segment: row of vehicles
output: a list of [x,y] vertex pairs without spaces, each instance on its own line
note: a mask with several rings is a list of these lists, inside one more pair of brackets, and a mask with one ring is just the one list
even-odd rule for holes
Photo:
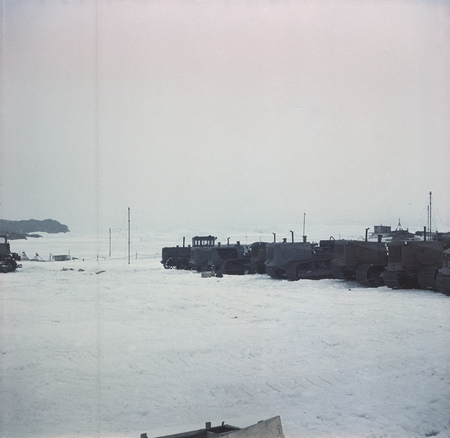
[[367,228],[365,240],[348,240],[331,238],[317,242],[308,242],[305,235],[302,241],[295,243],[293,235],[291,243],[284,239],[280,242],[256,242],[249,245],[238,242],[230,244],[229,239],[226,244],[217,243],[214,236],[197,236],[192,239],[192,245],[187,245],[162,248],[162,263],[165,268],[188,269],[217,276],[252,274],[266,274],[273,278],[290,280],[334,278],[358,282],[367,287],[386,286],[393,289],[408,289],[415,288],[437,291],[450,295],[450,233],[427,233],[426,229],[422,232],[410,233],[406,230],[398,229],[394,231],[386,230],[380,234],[376,227],[369,239]]

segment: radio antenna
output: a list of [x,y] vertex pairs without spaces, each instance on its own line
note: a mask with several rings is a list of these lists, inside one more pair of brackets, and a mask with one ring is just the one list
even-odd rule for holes
[[429,199],[430,197],[429,204],[429,231],[431,234],[432,228],[432,193],[430,190],[429,195]]

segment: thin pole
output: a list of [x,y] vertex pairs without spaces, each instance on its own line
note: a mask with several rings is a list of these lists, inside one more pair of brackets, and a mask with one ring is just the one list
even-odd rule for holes
[[306,213],[304,213],[303,224],[303,242],[306,242],[305,227]]
[[111,228],[109,228],[109,257],[111,257]]
[[128,206],[128,264],[130,264],[130,209]]
[[430,190],[429,194],[430,198],[429,209],[429,222],[430,220],[429,226],[429,230],[431,234],[432,228],[432,193]]

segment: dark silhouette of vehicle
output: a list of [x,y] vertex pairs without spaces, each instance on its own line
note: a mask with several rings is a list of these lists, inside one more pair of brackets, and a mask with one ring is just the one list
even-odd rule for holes
[[406,289],[415,288],[433,290],[438,290],[436,279],[437,274],[442,265],[442,256],[446,242],[450,239],[450,235],[443,235],[437,236],[438,240],[426,240],[420,241],[412,240],[388,242],[387,246],[388,252],[388,263],[383,275],[386,286],[395,289]]
[[210,256],[209,254],[211,249],[215,246],[215,242],[217,238],[211,235],[206,236],[196,236],[192,238],[192,245],[190,253],[190,258],[189,262],[191,269],[200,272],[202,272],[210,270],[208,263]]
[[20,256],[16,253],[10,252],[10,244],[8,243],[7,236],[1,234],[0,239],[0,272],[5,273],[10,272],[14,272],[18,267],[22,266],[16,262],[21,260]]
[[[390,288],[397,289],[419,288],[450,294],[450,272],[449,259],[450,233],[439,233],[427,234],[424,226],[424,233],[414,235],[400,228],[388,233],[379,234],[377,242],[368,240],[366,231],[366,240],[335,240],[331,237],[318,243],[307,242],[305,235],[302,242],[295,242],[292,231],[292,242],[287,243],[287,239],[277,243],[256,242],[250,245],[242,245],[239,241],[230,245],[228,237],[227,244],[216,243],[217,238],[211,235],[192,237],[192,246],[186,246],[183,237],[183,246],[162,248],[162,263],[165,268],[190,269],[200,272],[206,277],[227,275],[238,275],[258,273],[266,273],[273,278],[287,280],[337,278],[348,280],[355,280],[367,287],[378,287],[384,284]],[[0,260],[2,272],[9,272],[16,269],[19,256],[10,252],[6,237],[2,236]],[[382,238],[393,239],[383,243]]]
[[220,243],[216,246],[210,248],[208,254],[208,265],[210,270],[215,272],[219,277],[225,274],[230,275],[242,275],[252,273],[254,273],[251,262],[251,252],[248,245],[242,245],[238,240],[236,244],[231,244],[221,245]]
[[212,275],[221,276],[225,274],[230,275],[240,275],[256,272],[255,267],[251,259],[251,251],[249,245],[242,245],[239,241],[235,244],[230,244],[228,239],[227,244],[216,243],[217,237],[210,235],[206,236],[196,236],[192,238],[192,246],[186,247],[183,238],[183,246],[169,247],[162,248],[162,258],[161,262],[165,268],[186,269],[190,269],[204,273],[212,273]]
[[335,239],[325,240],[321,240],[319,244],[304,241],[302,242],[288,242],[284,238],[282,243],[267,243],[266,248],[266,273],[273,278],[280,279],[287,279],[291,281],[295,281],[301,279],[315,279],[334,278],[331,261],[333,257]]
[[255,242],[250,245],[251,257],[252,270],[256,273],[262,274],[266,273],[266,264],[265,266],[266,258],[266,248],[267,242]]
[[334,254],[332,262],[335,277],[347,280],[355,280],[367,287],[378,287],[384,285],[384,280],[382,276],[387,264],[388,260],[386,245],[381,239],[381,234],[377,241],[359,240],[336,240],[334,246]]
[[162,258],[161,262],[166,269],[190,269],[190,263],[189,265],[191,246],[185,247],[181,247],[177,246],[175,247],[166,247],[162,249]]
[[442,255],[442,267],[438,271],[436,275],[436,282],[437,290],[443,294],[450,295],[450,242],[446,241],[444,243],[444,247]]
[[183,246],[167,247],[162,248],[162,258],[161,262],[165,269],[179,269],[188,270],[192,268],[189,263],[191,252],[191,246],[185,246],[185,239],[183,236]]
[[241,275],[254,272],[251,262],[251,253],[248,245],[242,245],[239,241],[235,244],[229,244],[229,241],[226,245],[216,244],[217,237],[209,235],[207,236],[196,236],[192,238],[192,246],[185,247],[184,242],[182,247],[167,247],[162,250],[162,263],[165,268],[190,269],[203,273],[212,272],[213,275],[220,276],[224,274],[233,275]]

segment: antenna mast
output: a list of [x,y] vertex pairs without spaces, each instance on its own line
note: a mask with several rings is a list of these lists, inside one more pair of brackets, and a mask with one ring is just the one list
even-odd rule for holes
[[431,234],[432,220],[432,193],[430,190],[429,195],[430,200],[429,203],[429,231]]

